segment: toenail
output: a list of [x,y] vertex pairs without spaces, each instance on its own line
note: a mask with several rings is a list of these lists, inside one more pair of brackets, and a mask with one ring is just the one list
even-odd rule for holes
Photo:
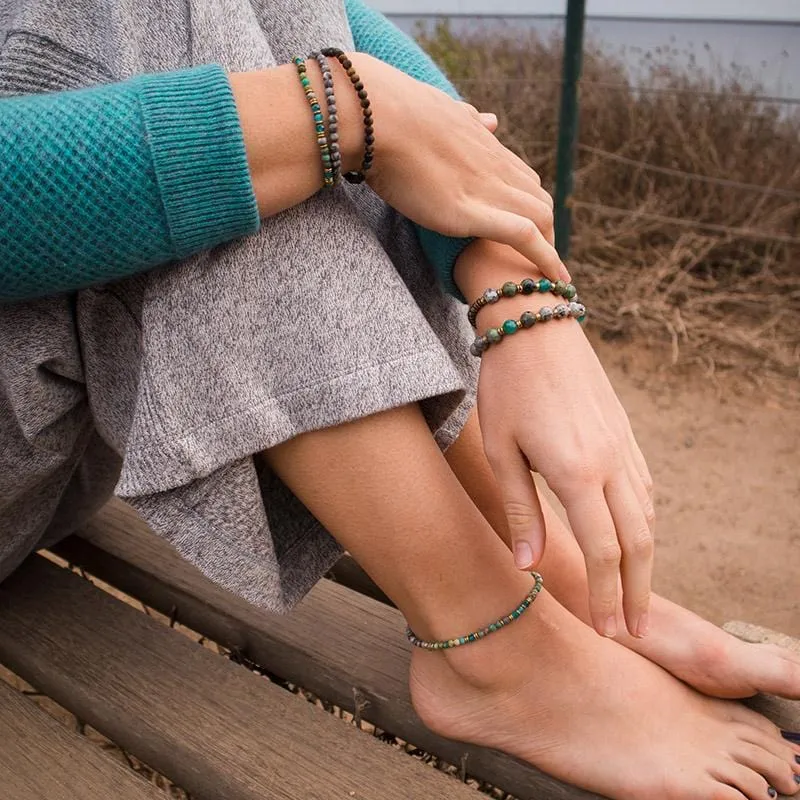
[[778,797],[778,793],[775,788],[770,787],[768,790],[768,793],[771,798],[776,798]]

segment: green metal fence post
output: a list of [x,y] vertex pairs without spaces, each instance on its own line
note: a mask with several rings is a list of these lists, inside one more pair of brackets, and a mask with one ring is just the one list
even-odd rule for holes
[[573,189],[573,164],[578,132],[579,105],[578,98],[578,85],[580,78],[582,63],[585,11],[585,0],[568,0],[565,33],[561,100],[560,111],[556,175],[555,214],[555,224],[556,244],[560,256],[564,259],[568,258],[571,229],[571,211],[570,202]]

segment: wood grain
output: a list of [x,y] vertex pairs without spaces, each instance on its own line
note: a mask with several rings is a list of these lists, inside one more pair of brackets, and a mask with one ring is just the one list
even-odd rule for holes
[[529,766],[500,753],[447,740],[428,731],[412,709],[406,680],[410,648],[405,638],[403,617],[397,610],[326,580],[321,582],[290,616],[278,616],[259,610],[211,583],[152,532],[127,506],[114,502],[80,535],[61,544],[55,551],[93,574],[225,646],[237,650],[252,661],[350,711],[360,710],[362,718],[456,765],[464,764],[469,774],[506,790],[522,800],[585,800],[596,796],[557,781]]
[[471,789],[346,724],[248,670],[217,655],[41,557],[34,556],[0,586],[0,662],[200,800],[427,800],[432,797],[450,800],[475,800]]
[[63,800],[109,800],[163,800],[165,796],[144,780],[114,761],[77,733],[69,730],[20,693],[0,681],[0,771],[3,800]]

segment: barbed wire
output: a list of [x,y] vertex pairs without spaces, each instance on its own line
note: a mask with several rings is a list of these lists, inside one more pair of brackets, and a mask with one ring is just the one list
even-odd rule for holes
[[800,237],[791,236],[787,234],[769,233],[747,228],[741,228],[712,223],[667,216],[654,213],[614,207],[598,203],[582,201],[573,199],[570,203],[571,208],[582,208],[593,210],[613,216],[622,216],[636,218],[683,227],[722,233],[741,238],[749,238],[794,245],[800,245]]
[[[591,87],[604,89],[627,90],[636,93],[672,95],[681,95],[714,98],[726,94],[730,90],[722,90],[718,91],[685,89],[674,87],[659,87],[637,86],[633,84],[585,80],[581,79],[578,84],[582,87]],[[496,78],[463,78],[456,81],[459,85],[475,85],[480,84],[497,85],[501,84],[526,85],[546,83],[553,85],[561,85],[563,80],[556,78],[540,78],[535,79],[519,78],[500,79]],[[743,89],[738,96],[758,102],[772,104],[800,105],[800,98],[752,94]]]
[[606,159],[642,168],[652,172],[694,180],[700,182],[759,192],[795,200],[800,200],[800,192],[781,188],[704,175],[674,168],[663,167],[584,144],[578,144],[578,149]]

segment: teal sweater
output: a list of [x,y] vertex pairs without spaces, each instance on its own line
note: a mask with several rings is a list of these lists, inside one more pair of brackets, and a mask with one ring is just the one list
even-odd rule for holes
[[[128,81],[76,91],[0,99],[0,301],[12,301],[83,288],[90,285],[122,278],[259,230],[260,221],[231,87],[221,66],[211,65],[169,73],[139,76]],[[345,0],[355,47],[457,97],[454,89],[426,54],[382,15],[366,7],[361,0]],[[469,240],[453,239],[419,228],[419,240],[446,287],[453,292],[452,267]]]

